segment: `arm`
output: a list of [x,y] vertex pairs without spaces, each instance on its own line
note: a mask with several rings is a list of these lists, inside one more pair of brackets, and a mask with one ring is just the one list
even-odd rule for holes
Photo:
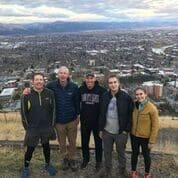
[[51,90],[51,109],[52,107],[51,111],[52,117],[51,115],[52,120],[51,124],[53,125],[51,126],[54,126],[56,121],[56,110],[55,99],[54,94]]
[[129,95],[128,106],[128,113],[129,111],[128,115],[128,119],[126,128],[125,132],[128,132],[126,133],[130,132],[131,128],[132,114],[134,106],[134,104],[132,99]]
[[155,106],[154,108],[153,106],[151,113],[150,112],[151,126],[151,132],[149,140],[149,144],[155,144],[156,142],[157,137],[159,128],[159,124],[158,111]]
[[22,95],[21,98],[21,117],[23,126],[25,130],[28,128],[28,124],[27,115],[26,116],[28,109],[28,101],[26,97],[27,96]]
[[74,99],[73,97],[74,101],[74,105],[77,116],[77,119],[79,119],[80,111],[80,98],[79,89],[77,86],[74,91]]

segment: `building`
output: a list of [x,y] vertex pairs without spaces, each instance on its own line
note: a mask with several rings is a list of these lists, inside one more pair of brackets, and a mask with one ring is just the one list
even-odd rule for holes
[[150,82],[145,82],[142,84],[146,90],[148,96],[150,96],[154,98],[155,99],[160,99],[158,98],[162,97],[163,93],[163,84],[159,83],[161,82],[153,81],[148,81]]

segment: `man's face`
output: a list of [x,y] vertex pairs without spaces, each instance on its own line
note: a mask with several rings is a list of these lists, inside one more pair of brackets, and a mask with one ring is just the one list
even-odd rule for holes
[[109,89],[112,91],[110,92],[116,93],[119,89],[119,82],[117,78],[115,77],[110,78],[108,79],[108,83]]
[[96,79],[96,77],[92,76],[86,76],[85,78],[85,82],[88,89],[92,89],[94,87]]
[[33,80],[32,81],[32,82],[34,89],[38,90],[42,90],[44,86],[45,80],[44,82],[44,77],[41,75],[35,75]]
[[146,94],[143,90],[139,89],[135,91],[135,96],[137,101],[142,102],[146,99],[147,95]]
[[69,76],[69,70],[65,67],[61,67],[58,72],[58,77],[61,82],[66,82]]

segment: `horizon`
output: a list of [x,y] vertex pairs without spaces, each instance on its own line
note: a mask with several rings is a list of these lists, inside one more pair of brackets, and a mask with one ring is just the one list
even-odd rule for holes
[[153,0],[143,0],[141,3],[140,0],[127,0],[129,1],[121,0],[118,3],[118,0],[102,0],[98,1],[90,0],[79,0],[75,2],[71,0],[58,0],[52,1],[48,0],[30,1],[26,0],[22,1],[18,0],[9,0],[8,2],[5,0],[0,0],[0,23],[5,24],[18,24],[41,23],[50,23],[58,21],[65,22],[109,22],[113,23],[126,22],[141,22],[164,21],[169,21],[173,22],[178,20],[178,2],[175,0],[170,0],[168,3],[167,0],[159,0],[156,2]]

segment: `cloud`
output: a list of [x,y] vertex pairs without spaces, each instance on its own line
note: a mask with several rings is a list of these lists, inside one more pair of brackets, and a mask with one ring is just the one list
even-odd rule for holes
[[126,20],[131,21],[152,19],[156,18],[175,19],[178,17],[178,4],[177,0],[130,0],[98,0],[100,1],[92,0],[76,0],[78,1],[70,0],[22,0],[0,0],[0,22],[12,22],[16,23],[24,21],[27,22],[34,22],[35,20],[40,22],[47,21],[61,20],[68,21],[124,21]]

